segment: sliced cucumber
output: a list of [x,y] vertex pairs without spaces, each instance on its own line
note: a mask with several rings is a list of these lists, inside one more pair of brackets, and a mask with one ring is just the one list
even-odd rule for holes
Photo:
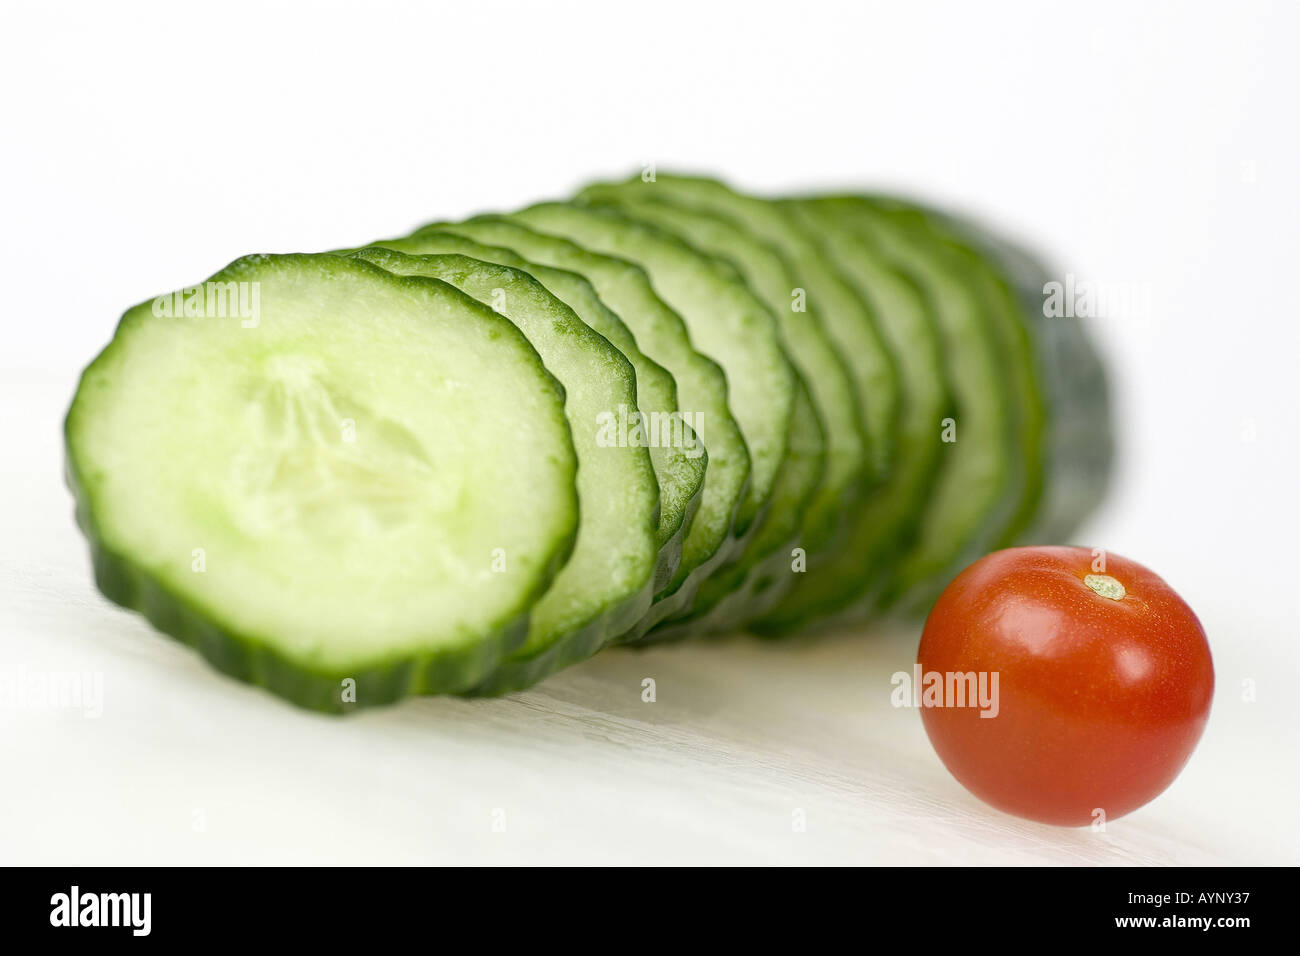
[[1054,273],[1024,249],[971,222],[928,210],[982,253],[1010,285],[1019,305],[1017,314],[1028,331],[1038,357],[1040,394],[1045,403],[1049,453],[1042,500],[1031,523],[1020,532],[1019,539],[1027,543],[1055,543],[1068,541],[1081,522],[1104,498],[1113,465],[1114,451],[1112,401],[1104,367],[1080,320],[1052,319],[1044,316],[1043,295]]
[[[874,482],[888,475],[899,416],[900,387],[898,365],[873,317],[845,276],[828,263],[818,235],[782,204],[735,191],[716,179],[660,173],[649,183],[637,177],[619,184],[600,184],[587,187],[579,196],[595,199],[642,203],[670,201],[674,204],[716,214],[739,225],[747,232],[778,250],[806,294],[807,309],[816,316],[830,340],[841,350],[863,405],[862,416]],[[790,309],[790,290],[785,291],[785,310]],[[775,286],[769,286],[769,296],[775,296]]]
[[718,569],[701,587],[695,615],[665,621],[644,639],[648,642],[668,642],[703,634],[734,630],[772,606],[788,591],[795,568],[806,566],[807,554],[799,545],[802,521],[825,471],[826,441],[802,377],[796,379],[796,399],[793,412],[789,453],[779,474],[773,496],[783,507],[773,506],[760,522],[745,547],[745,553],[761,556],[756,561],[737,561]]
[[898,362],[902,412],[894,468],[856,516],[840,560],[814,574],[808,574],[778,608],[751,626],[762,634],[784,634],[822,617],[828,621],[881,584],[892,560],[911,545],[941,460],[938,424],[952,413],[940,335],[920,287],[907,275],[893,268],[859,235],[855,218],[838,205],[814,202],[789,202],[784,206],[818,236],[823,259],[852,283],[857,298],[869,308]]
[[[787,460],[788,474],[779,479],[766,520],[779,526],[771,533],[754,536],[735,570],[704,583],[689,619],[701,617],[738,589],[746,571],[776,550],[781,550],[780,565],[790,564],[789,545],[797,542],[813,562],[830,549],[859,504],[870,459],[864,425],[864,404],[845,362],[822,327],[819,314],[779,250],[754,236],[739,223],[714,209],[706,212],[669,201],[648,199],[652,190],[629,191],[621,187],[590,187],[580,197],[595,203],[608,202],[633,217],[690,240],[696,247],[734,264],[748,284],[778,319],[784,347],[806,384],[811,407],[801,413],[794,430],[825,439],[808,443],[813,463],[822,456],[820,445],[824,444],[824,470]],[[769,601],[780,595],[766,578],[762,590]],[[746,613],[753,615],[761,608],[753,594],[746,602]],[[736,623],[727,617],[699,627],[724,627]],[[788,586],[796,577],[787,573],[784,584]]]
[[[512,218],[537,229],[564,236],[596,252],[626,258],[645,269],[657,294],[683,319],[693,345],[716,362],[725,371],[730,409],[741,429],[752,463],[751,481],[742,494],[736,517],[736,531],[743,536],[769,505],[777,474],[786,456],[794,397],[794,371],[781,346],[777,322],[730,265],[703,253],[670,234],[611,210],[561,203],[543,203],[512,214]],[[711,471],[705,490],[715,481]]]
[[[703,443],[682,419],[677,408],[676,384],[669,372],[641,351],[628,327],[600,299],[591,284],[576,272],[539,265],[504,247],[484,244],[450,231],[425,228],[410,236],[373,244],[409,254],[459,254],[528,272],[575,312],[579,318],[619,349],[634,367],[637,385],[636,408],[613,410],[614,439],[647,446],[660,492],[660,511],[657,538],[660,555],[655,574],[655,593],[667,587],[680,566],[683,542],[703,493],[707,455]],[[618,430],[627,421],[627,435]]]
[[923,613],[955,571],[994,546],[1018,509],[1024,475],[1014,463],[1022,456],[1014,389],[1009,380],[995,322],[979,280],[966,257],[938,242],[924,224],[853,197],[817,200],[857,222],[862,232],[895,268],[915,276],[924,292],[942,338],[946,372],[954,407],[951,423],[933,423],[933,440],[940,443],[941,468],[924,507],[914,546],[897,560],[871,602],[871,608]]
[[[167,315],[170,296],[128,310],[110,344],[84,373],[66,422],[68,474],[103,593],[200,651],[216,668],[310,708],[329,711],[391,702],[411,693],[461,692],[478,685],[525,637],[529,607],[544,592],[571,550],[577,526],[576,457],[564,410],[564,393],[527,340],[508,321],[441,281],[396,276],[369,264],[331,255],[284,255],[241,258],[183,300],[194,308]],[[241,291],[258,304],[251,317],[217,306]]]
[[681,318],[656,295],[644,270],[629,261],[593,253],[561,237],[537,232],[516,221],[494,216],[481,216],[460,224],[436,224],[429,228],[451,231],[485,242],[506,246],[535,262],[578,272],[588,279],[601,297],[628,325],[642,350],[670,371],[677,382],[679,407],[709,452],[704,495],[688,531],[679,569],[670,586],[659,594],[648,615],[625,635],[628,640],[637,638],[655,624],[689,606],[702,579],[735,552],[733,525],[735,513],[748,482],[750,464],[745,442],[727,404],[727,379],[718,365],[693,349]]
[[[858,292],[830,260],[817,231],[783,205],[738,193],[716,180],[659,173],[653,182],[644,182],[638,177],[622,184],[589,187],[580,195],[598,199],[618,197],[637,208],[649,203],[683,204],[737,222],[746,232],[776,247],[793,271],[794,285],[805,292],[808,313],[822,322],[828,340],[847,360],[865,428],[867,466],[849,500],[875,501],[874,487],[891,472],[899,425],[901,388],[898,365],[873,315]],[[822,542],[814,529],[798,543],[807,550],[803,573],[792,573],[789,557],[779,563],[787,578],[788,596],[769,589],[767,606],[780,596],[783,619],[799,623],[818,611],[823,598],[817,588],[829,578],[859,580],[869,572],[861,566],[861,546],[850,548],[852,539],[879,541],[879,515],[862,507],[852,509],[839,523],[840,533],[835,541]],[[729,623],[740,624],[763,615],[768,609],[763,602],[738,596],[729,603],[744,608],[744,614]],[[776,285],[753,277],[750,283],[768,290],[768,297],[776,296]],[[746,275],[773,275],[775,269],[750,267]],[[794,329],[787,330],[787,342],[795,341]]]
[[1029,328],[1009,279],[960,229],[953,228],[947,219],[913,203],[890,197],[873,196],[865,198],[875,210],[928,233],[935,244],[963,260],[980,300],[992,335],[992,343],[1004,357],[1005,382],[1011,394],[1011,407],[1016,425],[1014,451],[1010,461],[1019,486],[1011,510],[989,548],[994,550],[1015,544],[1041,508],[1050,449],[1046,433],[1046,407],[1043,384]]
[[627,359],[527,272],[461,255],[411,255],[385,248],[367,248],[353,255],[398,275],[417,275],[441,279],[500,312],[520,328],[565,389],[567,414],[579,463],[577,482],[581,519],[573,555],[534,609],[527,639],[477,690],[484,693],[500,693],[528,686],[564,666],[585,658],[639,621],[650,607],[657,553],[658,489],[646,447],[602,441],[602,420],[622,407],[635,409],[635,374]]
[[1020,472],[1019,500],[990,548],[996,550],[1015,545],[1040,511],[1044,494],[1050,448],[1047,432],[1047,411],[1037,358],[1028,327],[1020,314],[1017,296],[1006,277],[975,247],[963,241],[960,234],[948,229],[943,221],[926,216],[925,222],[943,244],[958,254],[969,264],[974,281],[978,284],[995,336],[995,343],[1005,355],[1006,380],[1012,391],[1018,453],[1011,463]]

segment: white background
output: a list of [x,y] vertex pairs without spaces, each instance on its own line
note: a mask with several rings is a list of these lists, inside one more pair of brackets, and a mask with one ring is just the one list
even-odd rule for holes
[[[565,4],[246,4],[6,4],[0,43],[0,329],[0,671],[101,671],[104,714],[0,708],[0,863],[478,861],[996,862],[1300,862],[1300,706],[1297,702],[1296,316],[1297,198],[1295,6],[1278,3],[878,4]],[[100,349],[124,306],[204,277],[240,254],[342,247],[444,218],[562,195],[590,177],[623,175],[645,164],[717,172],[757,190],[844,184],[898,187],[996,220],[1084,279],[1150,290],[1149,314],[1095,324],[1117,384],[1123,454],[1113,497],[1078,539],[1135,557],[1165,575],[1202,615],[1216,658],[1219,685],[1209,730],[1187,770],[1161,799],[1098,834],[1024,825],[982,807],[946,775],[912,713],[888,706],[888,675],[913,658],[916,628],[777,647],[748,641],[604,654],[527,694],[501,701],[424,700],[342,721],[302,713],[213,673],[195,657],[97,596],[61,477],[60,422],[79,369]],[[658,679],[658,703],[640,702],[641,677]],[[807,833],[791,832],[794,810],[806,812]]]

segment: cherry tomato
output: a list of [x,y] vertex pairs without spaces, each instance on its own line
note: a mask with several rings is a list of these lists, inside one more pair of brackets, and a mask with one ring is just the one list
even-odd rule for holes
[[[999,810],[1050,824],[1076,826],[1114,819],[1141,806],[1160,794],[1181,771],[1200,737],[1209,714],[1214,683],[1211,654],[1203,628],[1192,610],[1161,578],[1143,566],[1116,555],[1070,547],[1026,547],[998,551],[977,561],[950,582],[927,618],[918,654],[918,670],[932,693],[921,696],[923,724],[942,762],[967,789]],[[988,706],[970,700],[982,674]],[[944,693],[935,692],[935,674],[942,675]],[[956,692],[966,689],[965,707]]]

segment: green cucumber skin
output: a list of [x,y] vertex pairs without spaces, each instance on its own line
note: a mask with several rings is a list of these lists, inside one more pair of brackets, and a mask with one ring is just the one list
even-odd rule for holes
[[[191,647],[223,674],[263,689],[299,707],[320,713],[343,714],[359,709],[393,704],[410,695],[467,693],[477,687],[526,639],[531,608],[567,561],[577,538],[578,518],[576,486],[565,536],[557,544],[544,571],[518,606],[502,614],[493,631],[432,653],[397,657],[371,666],[325,668],[279,653],[267,638],[234,630],[166,584],[159,576],[110,546],[96,523],[93,490],[79,466],[74,432],[83,383],[96,364],[110,354],[120,341],[118,334],[83,372],[64,424],[65,478],[75,502],[75,518],[89,545],[96,586],[111,602],[142,615],[159,631]],[[330,272],[336,268],[322,259],[338,261],[337,271],[351,277],[359,275],[414,289],[434,286],[513,334],[518,334],[507,321],[439,280],[394,276],[379,267],[326,254],[256,255],[239,259],[206,281],[221,282],[253,279],[262,266],[291,267],[299,263]],[[118,329],[150,313],[149,300],[125,312]],[[545,369],[534,350],[537,370],[549,381],[562,408],[565,389]],[[354,701],[344,701],[344,680],[354,680]],[[570,440],[568,454],[575,470],[577,459]]]

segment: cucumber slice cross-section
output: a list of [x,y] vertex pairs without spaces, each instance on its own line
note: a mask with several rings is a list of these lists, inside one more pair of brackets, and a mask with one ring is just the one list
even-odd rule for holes
[[[509,321],[445,283],[426,278],[400,277],[364,262],[325,254],[245,257],[193,289],[129,309],[110,343],[83,375],[66,421],[68,475],[102,592],[196,649],[220,670],[314,710],[337,711],[392,702],[410,693],[464,692],[480,684],[526,636],[529,611],[570,555],[577,528],[576,459],[561,388],[527,340]],[[254,305],[247,315],[229,306],[230,295]]]

